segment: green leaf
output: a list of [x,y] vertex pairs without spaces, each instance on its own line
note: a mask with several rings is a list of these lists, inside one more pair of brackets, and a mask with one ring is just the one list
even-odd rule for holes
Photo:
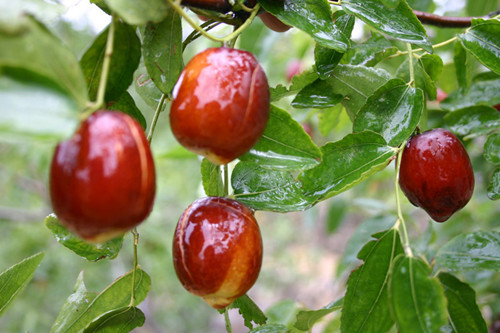
[[500,232],[494,231],[489,232],[481,231],[471,233],[458,235],[440,248],[436,255],[435,259],[438,264],[449,269],[461,271],[466,270],[491,270],[500,271]]
[[311,206],[312,202],[309,198],[305,197],[302,191],[300,182],[295,179],[289,172],[262,168],[257,164],[249,162],[239,162],[232,172],[231,181],[234,191],[234,195],[237,200],[256,210],[263,210],[281,212],[286,212],[303,210]]
[[353,120],[358,111],[366,102],[369,96],[370,96],[380,87],[390,80],[391,76],[387,71],[378,68],[376,69],[363,66],[343,65],[338,65],[328,80],[329,80],[333,87],[332,94],[339,94],[345,97],[342,103],[346,109],[351,120]]
[[332,94],[333,86],[327,81],[319,79],[310,84],[305,87],[299,92],[291,103],[292,106],[296,108],[328,108],[334,106],[343,100],[343,96],[339,94]]
[[115,12],[126,22],[131,25],[144,25],[149,22],[160,22],[168,15],[169,5],[166,1],[160,0],[105,0],[105,2],[110,9]]
[[[141,61],[134,75],[134,88],[138,95],[143,99],[146,104],[154,110],[156,109],[163,94],[158,88],[153,81],[149,75],[145,66],[143,62]],[[167,103],[164,103],[163,109],[164,109]]]
[[327,144],[321,148],[323,155],[323,162],[314,168],[305,171],[299,179],[302,181],[305,195],[310,198],[316,200],[326,199],[349,189],[353,187],[372,175],[385,168],[390,161],[395,155],[395,150],[388,146],[385,141],[379,134],[370,131],[360,132],[361,133],[350,134],[339,141]]
[[445,298],[443,288],[437,279],[430,277],[431,269],[423,260],[415,257],[407,257],[403,254],[396,258],[391,276],[389,282],[389,300],[398,330],[402,332],[439,332],[441,327],[448,323],[448,317]]
[[389,81],[368,98],[367,102],[360,110],[357,115],[353,124],[353,132],[359,132],[366,130],[371,130],[382,135],[390,146],[397,147],[412,134],[419,122],[424,106],[424,97],[421,90],[410,86],[398,79],[394,79]]
[[492,106],[500,103],[500,94],[497,93],[500,89],[500,78],[496,79],[486,80],[478,80],[472,83],[468,91],[464,92],[459,89],[450,94],[444,101],[440,103],[441,108],[452,111],[475,105],[483,105]]
[[358,264],[357,254],[366,243],[372,239],[371,235],[378,232],[385,230],[393,226],[397,219],[397,217],[389,215],[385,215],[367,219],[357,226],[353,234],[348,241],[340,261],[338,268],[338,275],[351,268],[356,264]]
[[476,137],[490,132],[496,128],[500,127],[500,113],[492,107],[479,105],[479,106],[469,107],[448,113],[444,118],[447,125],[454,132],[460,136]]
[[334,23],[332,19],[332,13],[331,8],[326,0],[305,0],[301,1],[289,0],[278,1],[272,0],[259,0],[259,2],[265,10],[276,16],[279,20],[288,25],[293,26],[309,34],[315,41],[323,46],[336,50],[340,52],[345,52],[349,46],[349,40]]
[[201,171],[203,187],[207,196],[224,196],[224,183],[222,177],[221,167],[212,163],[208,160],[204,158],[201,164]]
[[[21,70],[25,73],[32,73],[32,75],[22,75],[21,78],[25,80],[28,77],[38,76],[50,81],[50,85],[46,82],[46,86],[56,87],[72,98],[79,109],[83,109],[87,100],[87,95],[85,81],[79,66],[77,60],[71,51],[65,47],[61,41],[55,37],[43,26],[38,22],[31,18],[26,17],[26,26],[25,30],[22,34],[12,35],[0,32],[0,70],[7,68],[12,68]],[[39,83],[40,79],[35,82]]]
[[[60,332],[78,332],[84,329],[95,320],[110,311],[123,308],[129,306],[131,295],[131,289],[133,278],[133,271],[130,272],[118,278],[104,290],[98,294],[87,292],[86,288],[83,282],[83,273],[80,274],[75,287],[75,292],[69,296],[62,308],[51,330],[51,333]],[[135,304],[140,304],[146,297],[151,287],[151,280],[147,273],[138,267],[135,273]]]
[[488,331],[485,321],[477,304],[475,291],[467,284],[462,282],[451,274],[442,271],[438,276],[439,279],[444,288],[445,295],[447,299],[447,306],[450,320],[455,331],[460,332],[470,332],[487,333]]
[[[434,100],[437,98],[437,90],[436,81],[441,73],[443,68],[443,60],[437,55],[425,54],[416,61],[414,63],[414,74],[416,87],[420,88],[425,92],[429,99]],[[409,64],[408,58],[400,66],[397,71],[396,76],[408,82],[410,81]]]
[[347,283],[347,291],[344,299],[344,303],[341,320],[341,328],[342,332],[386,332],[394,325],[394,321],[391,316],[389,307],[388,296],[388,282],[394,260],[397,256],[404,253],[399,234],[396,229],[390,229],[373,235],[375,239],[366,244],[358,254],[358,258],[364,261],[362,265],[351,273]]
[[55,215],[51,214],[45,220],[45,224],[49,230],[53,233],[58,242],[67,248],[90,261],[96,261],[107,258],[114,259],[118,254],[122,246],[123,240],[123,236],[98,244],[91,244],[86,242],[72,233],[60,223]]
[[[117,20],[115,23],[115,33],[113,47],[113,52],[111,56],[109,72],[106,88],[105,102],[115,101],[129,87],[132,82],[134,72],[138,67],[141,54],[140,42],[134,29],[130,26]],[[109,25],[94,41],[92,45],[87,49],[80,62],[81,67],[87,82],[89,98],[92,100],[96,100],[101,75],[109,28]]]
[[342,104],[338,104],[331,108],[322,109],[320,113],[318,113],[318,118],[319,122],[318,127],[320,132],[322,136],[327,136],[339,122],[340,116],[344,108]]
[[471,27],[467,30],[465,34],[459,34],[458,37],[464,47],[476,57],[482,64],[490,69],[495,73],[500,74],[500,22],[496,19],[484,20],[486,19],[473,19]]
[[181,72],[183,62],[182,55],[182,31],[181,18],[173,8],[169,8],[166,18],[160,23],[156,24],[151,23],[146,26],[143,39],[143,50],[144,62],[150,76],[158,88],[165,94],[170,94]]
[[296,321],[294,324],[294,328],[303,331],[311,331],[314,324],[320,320],[325,316],[335,311],[342,309],[344,298],[340,299],[332,302],[326,306],[318,310],[303,310],[299,311],[296,317]]
[[374,66],[381,61],[397,52],[397,48],[392,45],[386,38],[381,35],[376,33],[372,33],[372,36],[365,42],[357,45],[348,50],[342,60],[342,63],[354,65],[362,65],[370,67]]
[[249,331],[248,333],[291,333],[291,332],[286,326],[279,324],[269,324],[265,325],[259,326]]
[[[320,44],[316,44],[314,52],[315,63],[316,71],[321,79],[326,79],[333,71],[338,64],[341,59],[344,55],[344,53],[335,50],[327,47],[325,47]],[[337,10],[334,14],[335,25],[343,32],[346,37],[350,37],[353,29],[354,28],[355,18],[341,10]]]
[[15,298],[27,285],[32,278],[36,270],[40,264],[44,256],[43,251],[25,259],[9,268],[0,274],[0,316],[4,313],[7,308]]
[[270,117],[265,130],[261,138],[253,148],[247,153],[239,158],[243,161],[249,161],[257,163],[262,167],[284,170],[301,170],[311,168],[319,164],[321,157],[321,153],[318,147],[312,141],[310,137],[304,130],[302,126],[298,123],[285,111],[271,104],[270,109]]
[[143,326],[145,319],[145,315],[138,307],[128,306],[107,312],[93,320],[83,331],[83,333],[92,333],[96,332],[105,333],[126,333],[130,332],[135,328]]
[[500,164],[500,133],[494,133],[488,137],[484,145],[484,151],[483,155],[486,160],[494,164]]
[[425,50],[432,53],[432,45],[427,36],[424,28],[411,9],[405,1],[400,1],[397,7],[393,8],[387,8],[380,0],[343,0],[342,5],[343,9],[350,14],[354,15],[362,20],[373,28],[394,38],[420,46]]
[[315,81],[319,77],[315,72],[307,71],[295,76],[292,79],[292,85],[288,88],[280,84],[274,88],[270,88],[271,102],[275,102],[285,97],[295,94],[306,86]]
[[470,57],[463,46],[460,42],[456,42],[454,50],[454,62],[457,79],[460,88],[465,92],[469,89],[472,82],[473,64],[471,61]]
[[495,169],[490,178],[490,181],[488,187],[488,191],[487,195],[490,200],[496,200],[500,199],[500,167],[496,169]]
[[262,311],[252,299],[245,294],[237,299],[231,304],[229,308],[233,309],[239,309],[239,313],[243,316],[245,326],[250,329],[254,328],[252,322],[258,325],[262,325],[266,323],[267,319],[266,315]]
[[134,100],[130,94],[126,91],[120,95],[120,97],[116,101],[108,103],[109,104],[105,107],[109,110],[116,110],[120,111],[129,115],[138,121],[143,129],[146,130],[146,125],[147,127],[146,121],[143,115],[139,109],[136,105]]

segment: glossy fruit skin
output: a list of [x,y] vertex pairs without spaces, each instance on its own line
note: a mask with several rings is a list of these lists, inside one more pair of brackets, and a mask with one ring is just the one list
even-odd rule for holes
[[175,270],[180,281],[188,291],[203,298],[212,307],[220,309],[230,305],[234,300],[243,295],[251,288],[257,279],[260,271],[262,260],[262,241],[259,227],[251,210],[243,204],[231,199],[219,197],[207,197],[196,200],[184,211],[177,225],[173,242],[173,257]]
[[153,206],[156,188],[154,163],[149,144],[139,123],[127,114],[115,111],[96,111],[85,120],[71,139],[58,144],[54,153],[50,171],[50,193],[53,209],[61,223],[80,237],[90,242],[101,242],[122,234],[141,223],[149,214]]
[[260,138],[265,129],[269,116],[269,88],[266,76],[262,68],[250,52],[222,47],[208,49],[194,56],[183,70],[173,90],[173,99],[170,112],[170,120],[172,132],[181,145],[194,152],[204,156],[212,162],[219,165],[228,163],[247,152]]
[[411,203],[422,208],[437,222],[443,222],[447,220],[457,211],[465,206],[472,196],[474,189],[474,174],[468,154],[459,139],[452,133],[447,130],[439,128],[422,133],[411,138],[403,151],[399,175],[399,183],[402,190]]
[[291,27],[280,21],[278,18],[271,14],[267,12],[264,12],[258,15],[258,16],[267,27],[272,30],[276,32],[285,32],[292,28]]

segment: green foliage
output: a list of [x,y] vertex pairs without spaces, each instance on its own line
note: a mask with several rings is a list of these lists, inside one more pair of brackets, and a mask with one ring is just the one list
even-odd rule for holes
[[[0,273],[0,331],[43,331],[60,332],[128,332],[151,322],[163,331],[184,332],[222,329],[217,313],[180,288],[171,263],[171,239],[177,217],[198,195],[229,196],[255,209],[266,247],[263,271],[254,289],[229,306],[238,310],[250,333],[315,331],[321,321],[325,332],[487,332],[499,310],[500,261],[499,206],[490,200],[500,200],[500,114],[494,107],[500,105],[500,25],[498,17],[473,19],[469,28],[448,29],[421,24],[411,9],[445,12],[449,9],[431,0],[257,1],[263,9],[294,28],[283,34],[271,32],[256,18],[236,40],[225,40],[227,44],[253,52],[266,72],[271,88],[270,118],[261,140],[249,151],[227,167],[227,176],[221,167],[200,159],[177,144],[170,133],[167,111],[183,65],[198,51],[223,45],[198,34],[186,20],[198,23],[197,12],[221,21],[202,25],[211,36],[227,36],[249,17],[247,12],[223,13],[171,6],[178,1],[148,0],[95,0],[104,18],[111,19],[114,29],[112,52],[107,54],[110,26],[99,32],[66,22],[64,5],[40,0],[0,3],[0,200],[1,265],[10,266],[11,257],[23,258],[43,250]],[[47,193],[48,168],[55,139],[69,137],[82,115],[92,111],[101,88],[105,88],[103,107],[128,113],[154,134],[152,143],[158,177],[156,206],[141,230],[138,258],[121,248],[126,236],[100,244],[89,244],[70,233],[51,213],[45,220],[45,230],[38,225],[51,211]],[[476,180],[474,196],[467,206],[444,224],[436,224],[404,198],[396,198],[395,173],[389,165],[402,152],[400,146],[417,131],[444,126],[462,138],[473,163]],[[300,293],[305,279],[323,276],[309,266],[332,257],[335,282],[340,295],[330,295],[319,287]],[[497,0],[467,0],[459,14],[482,17],[498,8]],[[69,298],[67,280],[85,267],[87,284],[100,293],[87,290],[81,273]],[[286,66],[293,60],[300,61],[302,73],[285,82]],[[322,303],[299,304],[303,293],[311,299],[333,297]],[[138,259],[142,266],[121,276]],[[437,102],[439,88],[447,93],[445,100]],[[313,126],[310,135],[303,129],[305,124]],[[149,295],[151,301],[137,307]],[[258,307],[270,303],[266,312]]]

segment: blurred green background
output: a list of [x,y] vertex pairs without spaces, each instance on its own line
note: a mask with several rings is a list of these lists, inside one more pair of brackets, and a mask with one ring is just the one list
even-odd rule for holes
[[[90,263],[60,245],[43,223],[45,216],[51,213],[47,189],[48,171],[53,150],[58,141],[70,136],[77,124],[77,115],[66,113],[65,100],[55,92],[18,82],[9,84],[8,78],[2,77],[0,85],[0,272],[38,251],[45,251],[45,257],[31,282],[0,319],[0,332],[48,332],[66,298],[70,295],[79,272],[84,270],[88,290],[101,291],[116,278],[132,268],[132,237],[127,234],[122,251],[116,259]],[[317,309],[343,296],[347,276],[357,263],[355,255],[373,232],[389,227],[395,222],[394,167],[392,163],[387,168],[359,186],[303,212],[283,214],[256,212],[264,240],[264,260],[261,275],[249,294],[268,315],[270,322],[290,323],[299,308]],[[140,226],[139,263],[152,278],[152,288],[146,301],[140,306],[146,315],[146,324],[136,332],[224,332],[224,318],[200,299],[186,292],[176,278],[172,263],[171,246],[174,228],[181,213],[190,203],[204,194],[201,186],[200,159],[180,149],[169,130],[167,106],[160,119],[152,142],[157,171],[157,194],[153,214]],[[415,248],[432,260],[432,253],[453,237],[464,232],[499,229],[500,209],[498,203],[487,200],[485,183],[493,169],[482,157],[483,136],[465,143],[474,165],[477,185],[471,203],[444,224],[431,223],[423,211],[414,207],[403,197],[403,207]],[[238,46],[254,53],[265,69],[271,86],[287,83],[287,68],[296,61],[304,71],[312,68],[314,44],[308,36],[294,29],[284,34],[272,33],[257,19],[241,38]],[[85,1],[45,2],[41,0],[28,2],[39,9],[37,16],[80,57],[106,21],[90,21],[88,17],[99,17],[98,10],[85,7]],[[500,312],[500,273],[484,272],[458,275],[473,285],[478,295],[478,302],[488,323]],[[289,106],[290,100],[284,99],[278,104],[291,113],[297,121],[312,125],[314,140],[320,145],[327,141],[338,140],[351,131],[352,124],[344,113],[335,119],[335,126],[326,138],[318,132],[318,110],[293,109]],[[452,46],[439,51],[446,65],[438,85],[450,93],[457,87],[452,63],[453,52]],[[429,127],[443,126],[441,112],[436,101],[428,104]],[[130,91],[149,124],[154,110],[131,87]],[[199,51],[215,44],[199,39],[185,50],[186,61]],[[441,31],[429,29],[434,43],[447,39],[458,31],[451,30]],[[337,314],[332,314],[316,330],[334,331],[338,322]],[[235,332],[247,332],[236,310],[230,312]],[[379,65],[394,74],[402,59],[384,61]],[[364,41],[371,35],[362,25],[356,25],[355,40]],[[466,7],[450,8],[453,14],[467,14]],[[184,36],[189,34],[190,28],[185,25]],[[445,9],[449,2],[442,2]]]

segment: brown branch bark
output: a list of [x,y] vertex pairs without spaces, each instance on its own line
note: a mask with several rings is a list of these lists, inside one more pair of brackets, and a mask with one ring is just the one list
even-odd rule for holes
[[488,18],[499,14],[498,12],[494,12],[486,16],[480,17],[451,17],[441,16],[421,11],[413,10],[414,13],[417,17],[422,23],[441,27],[450,28],[462,28],[471,26],[472,19],[477,18]]

